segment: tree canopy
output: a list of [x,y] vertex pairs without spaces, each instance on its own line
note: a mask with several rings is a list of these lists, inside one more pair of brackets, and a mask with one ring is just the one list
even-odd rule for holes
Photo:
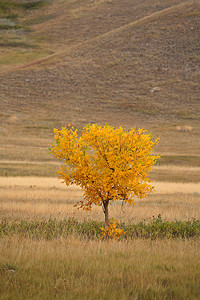
[[146,133],[145,129],[132,129],[128,131],[121,126],[115,129],[107,124],[103,127],[96,124],[89,124],[83,128],[82,135],[79,137],[76,129],[71,125],[64,127],[60,130],[54,128],[55,138],[55,142],[51,150],[52,154],[63,162],[62,166],[59,170],[60,178],[63,179],[67,186],[71,184],[75,184],[81,187],[84,193],[83,195],[84,201],[80,201],[81,208],[90,210],[93,204],[98,205],[103,207],[105,215],[105,225],[108,226],[108,205],[110,201],[115,201],[122,200],[127,203],[134,204],[134,196],[141,198],[152,192],[152,187],[150,184],[149,174],[160,155],[153,155],[154,146],[158,143],[158,138],[154,143],[152,140],[152,135]]

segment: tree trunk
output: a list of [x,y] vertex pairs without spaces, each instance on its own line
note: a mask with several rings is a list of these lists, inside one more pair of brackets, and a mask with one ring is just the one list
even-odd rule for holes
[[105,228],[107,228],[109,224],[109,221],[108,208],[109,201],[105,201],[104,203],[103,201],[103,205],[105,217]]

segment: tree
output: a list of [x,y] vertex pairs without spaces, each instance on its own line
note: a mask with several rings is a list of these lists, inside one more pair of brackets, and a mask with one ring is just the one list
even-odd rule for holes
[[93,204],[103,207],[105,218],[105,227],[107,227],[109,220],[108,207],[110,202],[120,200],[130,204],[134,204],[133,195],[141,198],[151,193],[153,189],[150,185],[148,175],[159,156],[152,155],[154,146],[158,143],[158,138],[154,143],[152,140],[152,135],[146,133],[144,129],[126,131],[122,126],[116,129],[108,125],[102,126],[95,124],[90,124],[83,128],[82,136],[78,137],[77,131],[70,125],[59,130],[54,128],[55,138],[56,142],[52,146],[51,151],[54,156],[63,161],[62,166],[58,172],[66,185],[75,184],[81,187],[84,193],[83,195],[84,201],[80,201],[80,207],[84,209],[90,210]]

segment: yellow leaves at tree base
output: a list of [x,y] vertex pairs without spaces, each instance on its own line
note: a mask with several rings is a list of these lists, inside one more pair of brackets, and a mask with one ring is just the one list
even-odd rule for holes
[[123,229],[121,229],[117,228],[118,224],[119,224],[118,220],[112,219],[109,223],[107,227],[106,228],[102,227],[100,227],[101,231],[101,238],[104,239],[109,239],[120,240],[118,239],[126,233]]

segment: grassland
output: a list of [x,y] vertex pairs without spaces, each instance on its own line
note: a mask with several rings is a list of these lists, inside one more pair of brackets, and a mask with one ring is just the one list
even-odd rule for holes
[[2,69],[6,71],[7,67],[13,66],[20,63],[25,63],[40,57],[43,57],[49,54],[48,50],[40,47],[39,39],[33,36],[31,29],[25,19],[29,18],[35,10],[41,9],[42,6],[45,6],[46,1],[18,1],[2,0],[0,4],[0,40],[1,38],[0,46],[1,52],[0,65]]
[[[162,0],[111,0],[29,1],[1,0],[0,5],[0,220],[8,225],[6,234],[0,233],[0,299],[37,299],[170,299],[200,299],[200,261],[198,225],[191,235],[175,234],[186,225],[190,231],[193,220],[200,220],[200,111],[199,102],[200,88],[199,84],[200,64],[199,47],[200,25],[200,1]],[[114,203],[110,208],[110,216],[118,219],[120,223],[136,227],[145,222],[155,232],[155,226],[151,224],[152,218],[161,215],[170,233],[163,236],[158,233],[152,240],[146,233],[116,242],[101,240],[93,236],[73,231],[69,234],[56,234],[54,226],[45,225],[55,219],[56,224],[63,224],[72,218],[88,232],[91,220],[95,221],[96,231],[103,222],[103,213],[101,207],[94,207],[91,212],[84,212],[74,207],[75,202],[82,200],[82,190],[73,186],[68,189],[58,181],[56,173],[59,164],[49,153],[48,148],[53,141],[53,128],[59,128],[71,122],[79,130],[88,123],[109,124],[115,126],[123,125],[126,129],[144,127],[156,137],[160,136],[160,142],[155,151],[163,154],[150,177],[156,190],[154,194],[141,200],[135,198],[135,206]],[[52,232],[48,235],[43,235],[40,224]]]
[[[1,237],[0,242],[1,263],[0,270],[0,281],[1,299],[120,299],[171,299],[199,299],[199,260],[200,256],[198,236],[189,239],[175,238],[153,239],[135,238],[129,241],[103,241],[96,238],[92,240],[82,233],[65,235],[54,235],[55,227],[51,220],[51,238],[42,232],[47,230],[49,225],[42,225],[45,229],[33,229],[41,222],[48,222],[49,218],[63,222],[64,219],[73,218],[82,222],[88,222],[92,219],[97,222],[103,222],[103,213],[101,207],[94,207],[92,212],[84,212],[74,207],[74,203],[82,199],[82,193],[80,189],[72,186],[68,189],[55,178],[33,177],[1,177],[0,184],[0,218],[10,224],[21,224],[18,222],[24,222],[20,231],[13,231]],[[148,199],[136,200],[136,206],[122,206],[116,203],[110,207],[110,215],[127,224],[136,224],[145,220],[147,224],[152,216],[162,215],[163,220],[171,222],[178,220],[182,221],[200,219],[199,184],[191,183],[186,184],[180,183],[157,182],[155,185],[157,192]]]
[[16,237],[11,239],[7,238],[0,245],[0,250],[2,262],[1,271],[1,299],[122,299],[199,299],[199,241],[162,241],[136,240],[132,243],[114,242],[104,242],[77,240],[72,237],[66,240],[41,241],[25,239]]
[[[82,193],[80,189],[75,186],[66,189],[65,185],[59,182],[57,178],[19,177],[1,177],[0,194],[0,214],[2,219],[4,217],[13,220],[21,220],[25,219],[30,220],[36,220],[52,218],[56,218],[60,219],[72,217],[82,220],[90,218],[99,221],[103,221],[103,215],[101,207],[94,207],[92,212],[85,212],[74,207],[74,204],[82,199]],[[142,200],[136,199],[136,206],[131,206],[127,205],[123,207],[119,204],[113,204],[110,208],[110,216],[118,219],[122,222],[128,223],[132,221],[137,222],[150,218],[159,214],[166,220],[192,220],[192,218],[199,219],[200,215],[199,197],[200,191],[200,187],[199,183],[184,183],[152,182],[156,190],[155,194]]]

